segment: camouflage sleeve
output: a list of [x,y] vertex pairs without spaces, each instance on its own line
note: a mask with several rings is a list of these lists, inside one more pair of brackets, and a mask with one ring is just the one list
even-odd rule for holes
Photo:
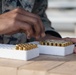
[[2,12],[2,0],[0,0],[0,15]]
[[46,33],[48,33],[54,36],[61,37],[58,32],[57,33],[53,27],[52,29],[51,23],[47,17],[47,15],[45,13],[46,10],[48,5],[48,0],[36,0],[35,3],[34,8],[32,12],[40,16],[43,23],[44,24]]

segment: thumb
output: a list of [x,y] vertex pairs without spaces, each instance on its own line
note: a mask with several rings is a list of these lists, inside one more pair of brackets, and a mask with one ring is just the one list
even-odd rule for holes
[[76,54],[76,46],[74,49],[74,53]]

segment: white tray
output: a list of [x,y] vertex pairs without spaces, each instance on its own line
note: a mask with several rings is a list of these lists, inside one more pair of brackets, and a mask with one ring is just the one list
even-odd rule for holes
[[39,56],[39,49],[37,48],[30,50],[26,51],[22,50],[17,50],[15,49],[15,45],[1,44],[0,45],[0,57],[5,58],[15,59],[22,60],[28,60]]
[[40,55],[41,54],[47,54],[54,55],[65,56],[73,53],[74,47],[74,45],[70,45],[65,47],[53,46],[40,45],[38,45]]

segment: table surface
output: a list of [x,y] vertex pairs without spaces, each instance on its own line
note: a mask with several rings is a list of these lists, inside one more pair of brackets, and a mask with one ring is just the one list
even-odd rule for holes
[[71,55],[64,57],[55,56],[45,55],[41,55],[38,57],[34,59],[28,61],[24,61],[16,60],[8,59],[0,58],[0,75],[76,75],[76,55],[74,54],[72,55]]

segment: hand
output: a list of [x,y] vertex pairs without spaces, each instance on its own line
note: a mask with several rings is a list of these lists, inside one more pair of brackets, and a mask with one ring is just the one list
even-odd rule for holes
[[[68,37],[64,38],[60,38],[52,36],[48,34],[46,34],[46,36],[41,38],[38,40],[36,41],[40,41],[49,40],[47,39],[52,40],[63,40],[70,41],[74,43],[76,43],[76,38],[68,38],[70,37],[66,38]],[[76,53],[76,47],[74,47],[74,53]]]
[[0,34],[13,34],[18,32],[22,32],[26,33],[26,34],[28,38],[35,37],[36,39],[40,37],[41,35],[41,37],[45,36],[43,24],[42,23],[40,17],[35,15],[20,8],[17,8],[11,11],[0,15]]
[[[70,38],[68,37],[63,39],[66,40],[70,41],[74,43],[76,43],[76,38]],[[74,53],[76,53],[76,45],[74,48]]]
[[62,40],[64,39],[60,38],[47,34],[45,35],[47,36],[42,37],[37,40],[38,41],[50,40]]
[[76,47],[74,47],[74,52],[76,55]]

